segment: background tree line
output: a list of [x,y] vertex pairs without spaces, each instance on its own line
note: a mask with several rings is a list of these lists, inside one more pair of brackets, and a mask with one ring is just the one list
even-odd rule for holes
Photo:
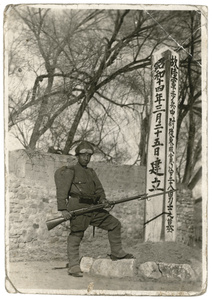
[[189,182],[196,163],[201,156],[201,30],[200,12],[194,11],[93,10],[52,9],[21,5],[12,7],[7,14],[7,24],[5,31],[7,36],[9,113],[8,127],[10,131],[20,142],[25,148],[33,150],[37,148],[45,151],[69,154],[78,142],[82,140],[90,140],[97,149],[102,159],[112,162],[139,164],[146,165],[146,150],[148,134],[148,120],[151,108],[151,55],[163,46],[167,46],[180,53],[180,82],[178,110],[177,145],[177,162],[178,180],[185,184]]

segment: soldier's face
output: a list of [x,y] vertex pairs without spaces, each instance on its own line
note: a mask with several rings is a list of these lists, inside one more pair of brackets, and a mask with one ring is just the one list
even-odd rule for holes
[[90,161],[91,157],[91,154],[85,153],[81,154],[78,154],[78,161],[80,164],[81,165],[84,167],[86,167]]

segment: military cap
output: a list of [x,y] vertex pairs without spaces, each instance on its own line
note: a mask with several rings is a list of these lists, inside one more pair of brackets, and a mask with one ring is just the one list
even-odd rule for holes
[[87,153],[93,155],[94,151],[93,147],[92,146],[89,142],[85,141],[83,141],[76,147],[75,152],[76,155]]

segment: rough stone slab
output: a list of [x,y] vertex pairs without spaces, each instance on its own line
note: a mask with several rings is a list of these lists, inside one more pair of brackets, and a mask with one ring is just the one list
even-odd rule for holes
[[128,277],[133,277],[135,274],[135,259],[124,259],[117,261],[113,261],[109,259],[98,259],[93,262],[93,264],[91,268],[91,272],[92,274],[97,275],[108,277],[115,277],[119,278]]
[[149,261],[151,262],[146,262],[139,265],[138,270],[138,275],[139,275],[145,278],[154,279],[158,279],[162,276],[160,271],[159,270],[158,265],[154,262]]
[[80,267],[82,271],[83,272],[87,273],[91,271],[90,270],[94,261],[95,260],[91,257],[84,257],[81,259],[80,266]]
[[168,279],[176,279],[184,281],[192,281],[196,280],[196,275],[194,271],[190,265],[188,264],[180,264],[162,263],[158,263],[158,265],[159,269],[162,274],[162,276]]

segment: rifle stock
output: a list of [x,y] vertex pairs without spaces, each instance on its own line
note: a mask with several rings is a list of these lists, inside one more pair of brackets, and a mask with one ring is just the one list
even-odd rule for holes
[[[74,217],[85,214],[85,213],[92,212],[99,209],[103,208],[106,206],[103,204],[99,204],[95,205],[90,206],[92,207],[87,208],[83,208],[76,210],[68,212],[70,213],[70,217],[69,221],[72,217]],[[61,216],[62,217],[59,217],[49,220],[46,221],[46,224],[49,231],[55,227],[68,220],[66,220],[66,219]]]
[[59,218],[50,219],[52,220],[47,220],[46,223],[48,230],[49,231],[55,227],[66,221],[66,219],[62,217],[57,217]]

